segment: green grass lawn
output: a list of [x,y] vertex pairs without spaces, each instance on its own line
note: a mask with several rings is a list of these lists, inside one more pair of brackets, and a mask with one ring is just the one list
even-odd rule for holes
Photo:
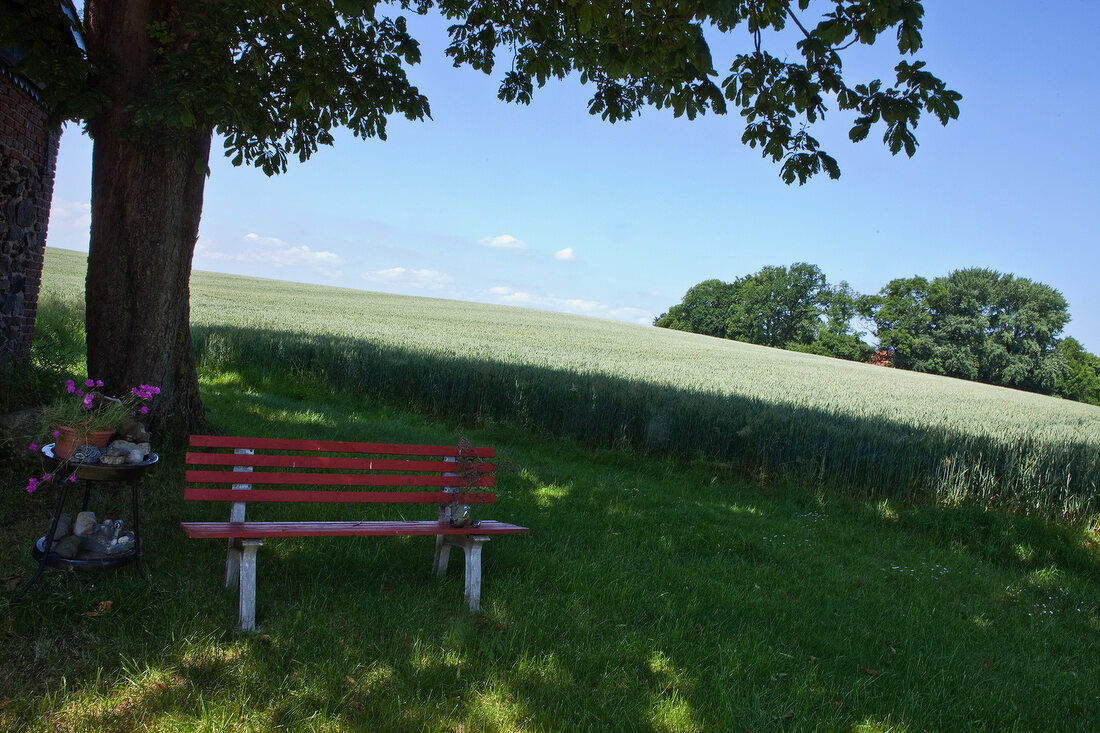
[[[202,731],[444,731],[1095,730],[1100,723],[1100,556],[1094,535],[1073,525],[966,507],[909,506],[827,497],[790,483],[751,484],[713,462],[663,459],[628,451],[597,449],[504,426],[474,426],[417,417],[366,397],[299,387],[263,388],[223,372],[207,375],[202,391],[215,432],[397,442],[454,443],[461,437],[498,448],[500,502],[480,515],[530,526],[531,535],[494,538],[486,547],[482,614],[470,615],[463,602],[461,574],[431,578],[431,538],[335,538],[270,541],[259,552],[258,636],[234,635],[236,596],[222,588],[224,542],[186,539],[177,524],[210,509],[182,505],[182,455],[168,450],[144,487],[146,552],[152,587],[131,571],[80,575],[51,570],[3,619],[0,658],[0,731]],[[47,489],[29,496],[13,485],[3,499],[3,578],[11,592],[34,569],[28,552],[56,498]],[[125,491],[103,492],[103,512],[124,504]]]

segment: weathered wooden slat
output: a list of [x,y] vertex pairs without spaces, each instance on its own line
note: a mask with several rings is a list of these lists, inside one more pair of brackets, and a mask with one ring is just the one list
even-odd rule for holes
[[239,472],[189,470],[185,474],[186,481],[196,483],[245,483],[254,484],[358,486],[436,486],[491,487],[496,484],[493,476],[464,477],[436,475],[347,474],[319,473]]
[[321,451],[339,453],[361,453],[385,455],[402,455],[480,458],[491,458],[495,456],[495,449],[490,447],[473,447],[461,449],[457,446],[414,445],[290,439],[258,438],[226,436],[192,435],[190,439],[190,446],[197,448],[247,448],[267,450],[306,451]]
[[311,522],[209,522],[181,522],[181,526],[190,538],[258,538],[324,536],[392,536],[415,535],[479,535],[528,533],[528,528],[496,521],[484,520],[476,527],[454,527],[449,524],[435,521]]
[[457,472],[490,473],[495,471],[495,464],[480,462],[463,464],[452,461],[420,461],[404,459],[352,458],[329,456],[310,456],[277,454],[243,455],[228,453],[186,452],[185,463],[190,466],[241,466],[295,468],[317,468],[341,470],[389,471],[459,473]]
[[449,503],[480,504],[495,503],[496,493],[472,492],[420,492],[406,491],[394,492],[372,491],[318,491],[251,489],[219,489],[185,488],[184,499],[195,501],[264,502],[356,503]]

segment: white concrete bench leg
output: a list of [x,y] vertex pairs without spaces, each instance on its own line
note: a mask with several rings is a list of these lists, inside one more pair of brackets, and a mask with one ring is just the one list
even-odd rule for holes
[[447,541],[445,535],[437,535],[435,553],[433,563],[433,574],[438,578],[442,578],[446,573],[448,566],[451,543]]
[[228,539],[228,546],[226,563],[225,588],[237,588],[239,585],[242,550],[239,539],[233,538]]
[[487,536],[471,536],[466,539],[462,546],[465,551],[465,599],[469,606],[472,613],[480,611],[481,584],[481,553],[483,544],[491,539]]
[[461,547],[465,555],[465,601],[469,604],[471,612],[477,613],[480,609],[481,583],[481,553],[484,544],[490,540],[490,536],[453,536],[437,535],[435,560],[433,566],[433,572],[439,579],[445,575],[448,565],[449,552],[452,547]]
[[236,629],[241,632],[256,632],[256,555],[258,547],[263,545],[262,539],[242,539],[241,543],[239,573],[239,614]]

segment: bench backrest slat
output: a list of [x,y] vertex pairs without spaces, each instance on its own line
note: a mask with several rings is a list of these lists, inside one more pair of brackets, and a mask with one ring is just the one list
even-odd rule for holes
[[439,475],[367,474],[252,472],[244,476],[239,472],[188,470],[185,475],[186,481],[196,483],[230,483],[305,485],[356,486],[436,486],[441,487],[459,485],[482,488],[494,486],[495,482],[492,476],[479,476],[463,479],[459,477]]
[[413,492],[409,491],[391,492],[365,491],[310,491],[255,489],[213,489],[187,488],[184,492],[184,500],[268,502],[352,503],[446,503],[458,500],[466,504],[483,504],[496,502],[496,493],[470,492],[453,493],[447,492]]
[[[355,458],[328,456],[278,455],[245,455],[226,453],[187,452],[186,465],[275,467],[280,468],[316,468],[342,470],[388,471],[454,473],[456,466],[455,462],[432,461],[397,460],[370,458]],[[495,464],[482,462],[468,462],[461,468],[468,473],[491,473],[495,471]]]
[[229,501],[242,522],[245,502],[398,503],[433,503],[442,505],[495,502],[495,466],[483,459],[495,457],[495,449],[463,446],[436,446],[193,435],[186,455],[185,500]]
[[275,450],[373,454],[382,455],[401,455],[479,458],[495,458],[495,449],[488,447],[472,447],[390,444],[352,442],[221,436],[191,435],[190,447],[215,448],[250,448],[260,450]]

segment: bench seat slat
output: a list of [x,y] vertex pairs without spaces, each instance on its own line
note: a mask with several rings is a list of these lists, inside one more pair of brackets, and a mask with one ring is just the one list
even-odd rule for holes
[[415,535],[480,535],[528,533],[528,528],[492,520],[483,520],[478,527],[454,527],[447,523],[431,520],[427,521],[285,522],[181,522],[181,526],[190,538],[255,538],[329,536],[392,536]]
[[482,462],[461,464],[453,462],[366,458],[351,458],[328,456],[279,455],[262,454],[256,455],[221,453],[187,452],[185,463],[189,466],[222,466],[300,468],[319,468],[344,470],[393,471],[449,473],[454,474],[464,471],[470,473],[491,473],[495,471],[495,464]]
[[237,472],[188,470],[185,475],[186,481],[195,483],[264,484],[358,486],[455,486],[457,482],[474,487],[491,487],[495,485],[495,478],[483,476],[466,478],[452,476],[432,475],[390,475],[311,473],[254,472]]
[[468,492],[419,492],[403,491],[399,492],[363,491],[312,491],[268,489],[219,489],[185,488],[184,500],[244,502],[291,502],[336,503],[446,503],[458,501],[467,504],[480,504],[495,503],[496,493]]
[[317,451],[343,453],[363,453],[389,455],[402,455],[483,458],[493,458],[496,450],[490,447],[470,448],[460,448],[454,445],[444,446],[368,443],[341,441],[332,441],[224,436],[192,435],[190,439],[190,447],[213,448],[238,448],[272,450],[305,451]]

